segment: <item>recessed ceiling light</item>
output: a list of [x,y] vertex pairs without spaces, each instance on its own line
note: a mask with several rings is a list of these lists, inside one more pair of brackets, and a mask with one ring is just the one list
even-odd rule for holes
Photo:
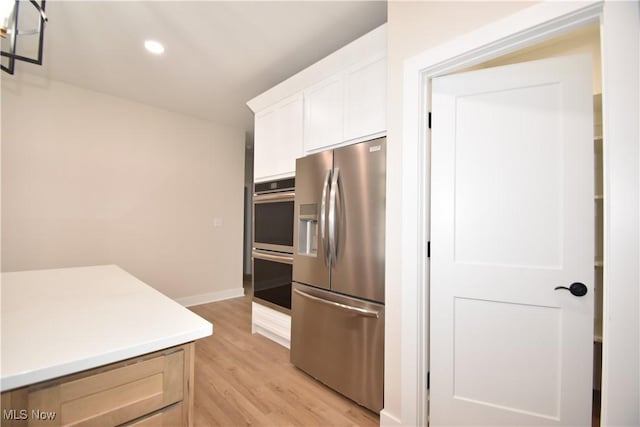
[[146,40],[144,44],[145,48],[150,52],[157,55],[163,54],[165,49],[162,44],[156,41],[152,40]]

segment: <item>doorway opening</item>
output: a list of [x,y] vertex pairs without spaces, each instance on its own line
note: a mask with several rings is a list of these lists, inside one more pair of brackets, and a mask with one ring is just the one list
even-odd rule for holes
[[251,254],[253,239],[253,196],[254,188],[253,184],[254,178],[254,161],[253,136],[250,132],[245,135],[245,163],[244,194],[243,249],[243,287],[245,295],[252,295],[252,269]]
[[590,54],[592,58],[593,92],[594,154],[594,215],[595,219],[594,264],[594,279],[596,296],[594,307],[594,329],[593,416],[593,426],[599,425],[600,411],[600,403],[602,355],[603,269],[603,170],[602,155],[603,151],[602,112],[601,54],[600,47],[600,24],[593,24],[580,29],[550,40],[486,62],[472,67],[457,71],[457,73],[553,57],[584,53]]
[[[429,366],[430,264],[423,261],[431,253],[432,259],[438,248],[429,244],[431,200],[427,197],[431,174],[430,135],[427,124],[431,80],[461,68],[485,61],[597,22],[601,25],[602,60],[604,72],[601,76],[605,93],[602,99],[605,126],[603,130],[605,191],[604,195],[604,259],[606,271],[603,286],[605,297],[603,333],[602,423],[615,423],[617,419],[635,423],[638,413],[629,409],[637,407],[638,386],[626,380],[638,372],[637,355],[638,331],[637,312],[638,290],[633,284],[638,280],[637,257],[640,247],[636,238],[638,230],[638,128],[634,119],[638,114],[638,10],[635,4],[621,2],[542,2],[513,15],[426,50],[406,60],[404,66],[402,143],[399,149],[403,154],[395,160],[401,165],[402,201],[402,211],[390,218],[402,220],[396,228],[401,234],[403,293],[402,307],[397,324],[402,325],[404,338],[400,345],[402,373],[398,378],[403,403],[402,418],[408,424],[427,425],[427,408],[425,396],[430,379],[433,393],[434,373],[429,377],[425,369]],[[393,415],[391,407],[383,412],[389,422],[401,419]],[[585,215],[593,215],[593,201],[582,208]]]
[[593,159],[594,173],[593,194],[594,236],[593,247],[595,256],[593,264],[593,281],[595,290],[593,319],[594,325],[593,348],[593,397],[592,426],[600,425],[600,402],[602,351],[603,268],[603,202],[605,196],[603,192],[603,171],[602,154],[603,150],[602,125],[602,95],[600,39],[600,28],[598,24],[593,24],[558,37],[470,67],[456,70],[448,75],[458,74],[471,71],[562,56],[586,53],[591,55],[593,83]]

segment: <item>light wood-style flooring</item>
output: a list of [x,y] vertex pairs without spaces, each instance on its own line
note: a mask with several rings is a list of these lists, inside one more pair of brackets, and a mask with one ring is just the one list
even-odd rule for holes
[[259,335],[251,335],[251,296],[244,297],[192,307],[192,311],[213,323],[213,335],[196,342],[195,377],[195,410],[194,418],[196,426],[239,426],[243,425],[262,426],[379,426],[378,415],[358,405],[323,385],[290,364],[289,350]]

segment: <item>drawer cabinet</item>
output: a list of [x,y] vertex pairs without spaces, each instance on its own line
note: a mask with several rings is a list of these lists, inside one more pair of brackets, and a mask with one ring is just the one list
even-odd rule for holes
[[127,427],[173,427],[181,425],[182,421],[183,407],[183,403],[181,402],[157,412],[127,425]]
[[135,421],[134,425],[189,425],[191,418],[189,413],[192,402],[190,389],[193,366],[193,343],[180,346],[114,364],[7,392],[2,394],[2,426],[26,425],[31,426],[115,426]]

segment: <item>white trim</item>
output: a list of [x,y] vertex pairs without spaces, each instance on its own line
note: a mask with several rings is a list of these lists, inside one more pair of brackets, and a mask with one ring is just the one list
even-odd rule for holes
[[197,295],[178,298],[174,299],[178,303],[186,307],[189,307],[203,304],[225,300],[244,296],[244,289],[242,287],[220,291],[204,294]]
[[[429,134],[423,128],[429,101],[430,79],[449,72],[486,61],[563,34],[602,19],[603,9],[613,9],[612,4],[599,1],[584,2],[547,2],[536,5],[422,53],[406,61],[404,69],[402,171],[402,213],[402,275],[403,279],[402,322],[403,327],[401,388],[403,395],[402,424],[426,425],[425,375],[421,370],[428,361],[428,319],[424,314],[429,305],[428,292],[421,296],[422,289],[429,289],[428,267],[424,268],[422,249],[428,238],[428,161]],[[637,171],[638,152],[633,152],[633,144],[638,142],[638,95],[636,90],[627,100],[602,98],[611,111],[624,111],[625,106],[631,106],[629,117],[636,117],[628,122],[615,124],[626,129],[631,157],[625,166]],[[629,8],[625,32],[617,27],[624,22],[621,16],[604,19],[602,29],[603,34],[638,34],[637,4],[627,2],[624,7]],[[637,66],[638,49],[631,53],[637,58],[624,58],[623,50],[628,53],[634,49],[618,39],[618,48],[603,35],[603,52],[612,51],[617,60],[630,60]],[[638,202],[625,217],[630,223],[632,237],[637,235],[632,229],[638,225]],[[638,374],[630,386],[630,400],[638,402]],[[621,272],[637,286],[637,264],[632,275],[631,268]],[[615,76],[603,73],[603,87],[616,85]],[[636,202],[638,194],[638,179],[628,184]],[[637,319],[629,309],[625,316],[636,321],[630,327],[639,328]],[[631,68],[623,76],[633,79],[637,87],[637,77]],[[613,416],[609,421],[605,410],[602,421],[605,425],[619,419]],[[607,232],[612,225],[605,224],[605,247],[611,239]],[[631,244],[636,264],[638,257],[638,243]],[[609,58],[603,54],[603,67],[606,72]],[[625,142],[620,138],[617,142],[623,152]],[[638,302],[637,294],[630,291],[633,302]],[[606,390],[603,390],[603,402],[607,401]],[[605,297],[610,290],[605,282]],[[606,373],[607,358],[603,364]],[[610,148],[615,142],[607,141]],[[637,374],[638,362],[633,370]],[[639,334],[635,333],[635,345]],[[608,163],[609,168],[618,167]]]
[[400,418],[390,413],[384,409],[380,412],[380,426],[383,427],[398,427],[403,425]]
[[247,106],[255,113],[259,112],[287,97],[299,92],[335,74],[343,72],[345,68],[352,66],[380,52],[386,52],[387,24],[385,23],[339,49],[259,95],[248,101]]
[[252,328],[252,333],[261,335],[290,350],[290,341],[284,337],[262,326],[253,323]]
[[325,151],[330,150],[337,148],[375,139],[382,137],[386,137],[387,131],[382,131],[362,136],[348,140],[342,141],[338,143],[309,150],[304,152],[304,156]]
[[256,177],[254,180],[254,184],[257,183],[267,182],[270,181],[280,179],[292,178],[295,177],[295,172],[287,172],[280,174],[272,175],[264,177]]
[[291,321],[290,316],[252,301],[252,334],[257,333],[264,336],[289,349],[290,347]]
[[571,31],[590,23],[598,22],[603,3],[602,1],[571,2],[559,2],[549,1],[528,8],[469,33],[463,35],[411,58],[405,62],[405,74],[410,69],[419,74],[431,78],[493,59]]
[[602,426],[640,425],[640,319],[639,315],[640,289],[640,271],[637,266],[640,255],[640,154],[640,86],[638,80],[640,73],[640,10],[637,2],[606,2],[601,25],[603,108],[603,126],[604,218],[603,343]]

